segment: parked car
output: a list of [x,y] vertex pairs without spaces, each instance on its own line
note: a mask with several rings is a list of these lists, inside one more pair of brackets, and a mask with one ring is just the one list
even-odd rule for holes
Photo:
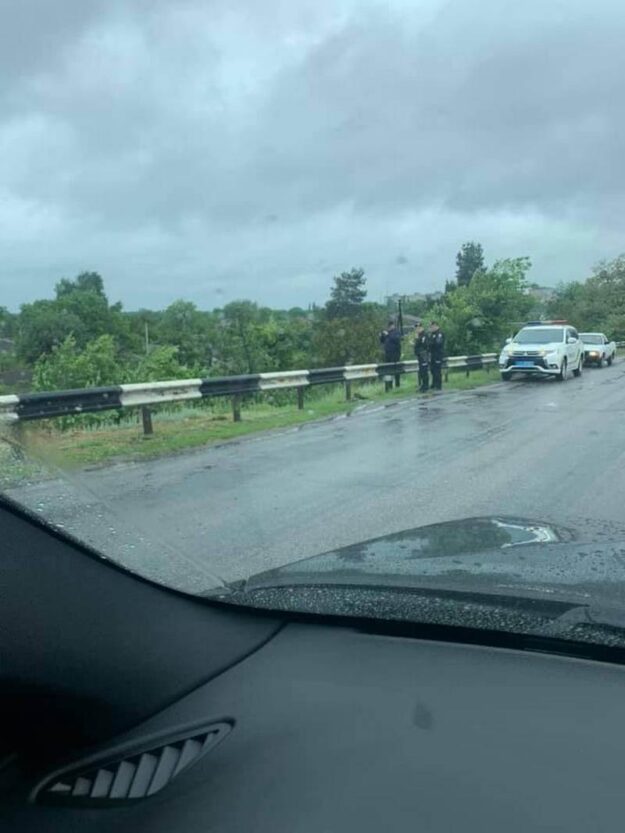
[[616,345],[614,341],[609,341],[605,334],[597,332],[586,332],[579,334],[584,346],[585,364],[595,364],[599,367],[603,367],[605,361],[608,366],[612,365],[616,354]]
[[576,376],[581,375],[584,361],[584,350],[583,343],[574,327],[567,325],[526,325],[504,347],[498,360],[502,379],[507,382],[515,375],[553,376],[559,381],[565,381],[571,371]]

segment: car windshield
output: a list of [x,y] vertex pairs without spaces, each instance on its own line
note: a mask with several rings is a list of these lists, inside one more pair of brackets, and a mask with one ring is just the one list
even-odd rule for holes
[[[625,6],[616,2],[580,3],[371,0],[240,0],[110,0],[106,2],[21,0],[0,9],[0,500],[29,513],[94,555],[168,588],[214,602],[331,614],[432,621],[453,607],[456,624],[490,629],[551,628],[526,601],[625,612],[624,425],[625,259],[620,206],[625,196],[622,153]],[[519,600],[518,618],[469,615],[471,600],[487,596],[496,604]],[[617,353],[591,355],[602,331],[611,334]],[[582,342],[566,335],[590,327]]]
[[589,334],[581,333],[580,337],[584,343],[589,344],[602,344],[603,340],[602,336],[595,334]]
[[514,342],[520,344],[544,344],[562,342],[564,339],[564,330],[562,329],[531,327],[520,331],[514,338]]

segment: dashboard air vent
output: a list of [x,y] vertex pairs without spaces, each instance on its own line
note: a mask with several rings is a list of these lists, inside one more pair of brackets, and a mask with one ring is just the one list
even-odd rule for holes
[[131,751],[119,757],[103,759],[97,763],[58,774],[37,791],[36,799],[46,803],[79,804],[85,806],[110,805],[142,799],[158,793],[220,741],[230,729],[230,724],[224,723],[214,725],[201,731],[137,751]]

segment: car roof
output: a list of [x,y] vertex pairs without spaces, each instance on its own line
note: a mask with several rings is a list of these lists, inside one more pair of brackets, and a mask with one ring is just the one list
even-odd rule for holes
[[596,331],[586,331],[578,333],[580,336],[589,335],[595,335],[604,336],[606,335],[602,332]]
[[560,330],[566,327],[570,327],[575,329],[572,325],[564,324],[559,324],[557,325],[550,324],[539,325],[526,325],[521,328],[522,331],[526,329],[530,330],[537,329],[547,329]]

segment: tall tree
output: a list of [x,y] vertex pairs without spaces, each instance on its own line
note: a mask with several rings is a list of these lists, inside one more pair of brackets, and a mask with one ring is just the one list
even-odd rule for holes
[[476,272],[484,270],[484,260],[483,249],[480,243],[470,242],[465,242],[462,246],[456,257],[456,281],[458,286],[468,286]]
[[357,316],[367,295],[366,284],[363,268],[353,268],[348,272],[343,272],[339,275],[335,276],[330,298],[325,307],[327,319],[339,318],[349,318]]
[[5,338],[12,338],[16,332],[17,324],[17,316],[13,314],[4,306],[0,306],[0,337]]
[[73,281],[66,278],[61,279],[55,286],[55,291],[57,299],[76,291],[89,291],[105,297],[104,285],[102,277],[96,272],[81,272]]

